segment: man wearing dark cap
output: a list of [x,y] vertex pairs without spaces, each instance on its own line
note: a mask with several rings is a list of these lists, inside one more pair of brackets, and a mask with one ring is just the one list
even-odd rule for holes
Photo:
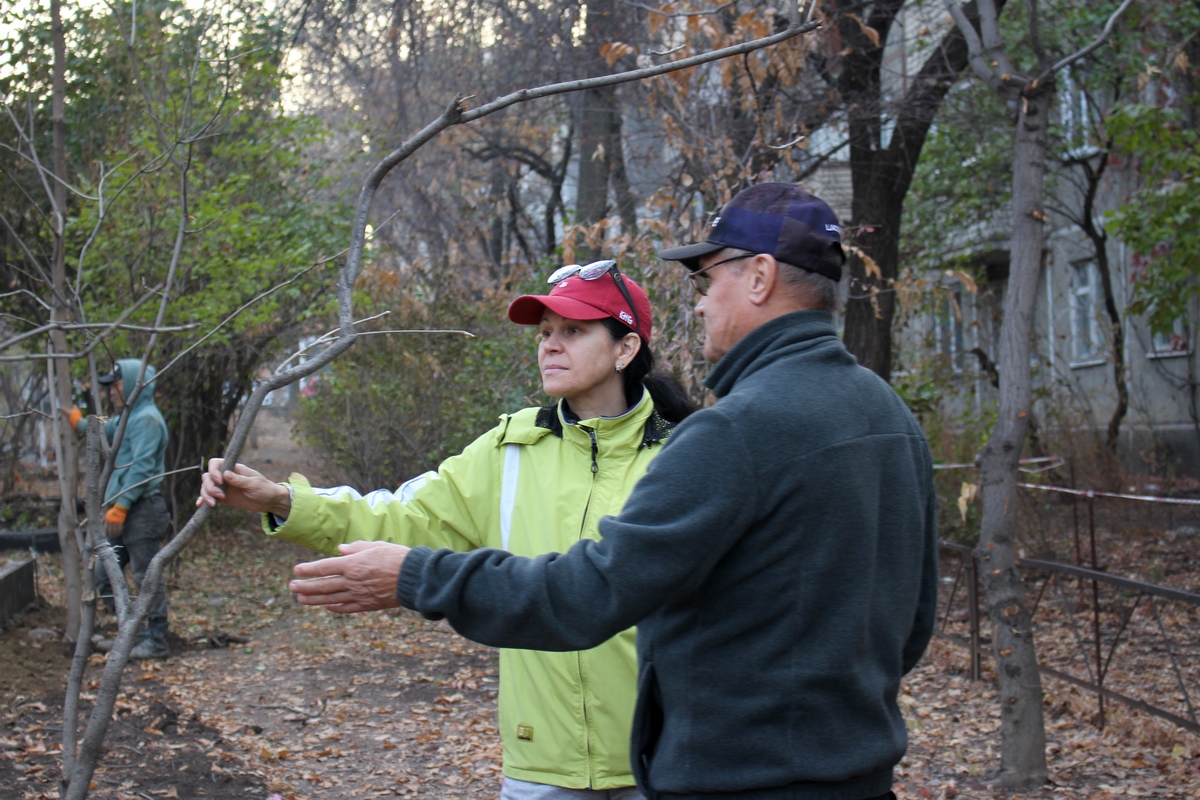
[[[169,512],[161,492],[168,435],[167,427],[154,399],[155,368],[145,365],[142,390],[130,404],[143,369],[141,359],[122,359],[115,363],[112,373],[101,376],[99,382],[106,386],[114,412],[103,428],[111,444],[124,414],[129,418],[105,492],[106,515],[105,520],[106,535],[116,554],[121,567],[131,566],[137,585],[141,586],[150,561],[157,553],[170,524]],[[163,658],[168,655],[168,612],[165,588],[160,580],[145,623],[129,656],[139,659]],[[104,567],[97,561],[95,575],[98,593],[113,608],[112,589]],[[76,407],[67,412],[71,424],[81,433],[86,431],[88,421]],[[111,647],[111,640],[99,640],[97,648],[105,651]]]
[[705,242],[660,252],[663,259],[682,261],[701,295],[695,311],[705,324],[704,356],[716,364],[705,383],[720,399],[682,422],[616,518],[601,521],[602,541],[579,542],[566,553],[525,560],[493,549],[462,553],[415,548],[352,546],[341,557],[297,566],[293,587],[302,601],[348,612],[400,604],[449,623],[467,637],[494,646],[555,650],[587,649],[633,623],[638,625],[639,689],[631,757],[638,784],[650,798],[719,798],[857,800],[891,797],[892,771],[906,749],[905,725],[896,701],[901,679],[919,660],[933,631],[937,590],[935,506],[930,453],[918,424],[889,386],[856,362],[837,337],[832,315],[844,257],[837,218],[824,202],[790,184],[759,184],[740,192],[722,211]]

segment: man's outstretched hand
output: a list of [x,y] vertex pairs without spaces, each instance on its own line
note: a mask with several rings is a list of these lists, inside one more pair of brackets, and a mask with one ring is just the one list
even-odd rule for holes
[[410,548],[392,543],[360,541],[338,546],[342,556],[301,563],[294,567],[295,580],[291,581],[289,588],[301,604],[324,606],[337,613],[352,613],[400,607],[396,592],[397,581]]

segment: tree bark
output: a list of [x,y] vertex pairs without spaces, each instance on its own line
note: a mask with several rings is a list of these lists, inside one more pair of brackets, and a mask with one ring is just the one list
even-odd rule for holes
[[[69,300],[71,289],[66,273],[65,219],[66,215],[65,73],[65,43],[60,0],[51,0],[52,40],[54,55],[52,94],[52,170],[58,178],[53,184],[54,239],[52,273],[53,289],[51,321],[68,321],[72,315]],[[58,535],[63,561],[67,613],[66,642],[75,643],[81,623],[82,563],[76,537],[77,517],[78,464],[77,447],[73,430],[56,413],[55,428],[58,439],[57,455],[61,503],[58,518]],[[54,390],[58,408],[68,409],[74,406],[69,357],[53,360]],[[53,329],[50,334],[52,349],[58,353],[68,353],[66,334],[61,329]]]
[[1016,564],[1017,480],[1019,459],[1029,428],[1032,395],[1029,363],[1034,311],[1045,240],[1044,213],[1048,113],[1055,95],[1049,87],[1028,91],[1020,99],[1014,146],[1011,265],[1000,337],[999,369],[1001,376],[998,420],[987,443],[978,457],[983,511],[980,541],[976,553],[986,592],[1001,701],[1001,760],[998,782],[1008,788],[1031,788],[1044,784],[1047,778],[1042,692],[1032,630],[1031,614],[1024,601],[1024,589]]

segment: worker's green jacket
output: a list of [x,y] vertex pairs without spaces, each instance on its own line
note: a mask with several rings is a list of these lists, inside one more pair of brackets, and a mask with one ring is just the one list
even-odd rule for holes
[[[657,413],[647,392],[636,406],[622,417],[566,422],[558,404],[502,416],[498,425],[438,468],[403,484],[396,492],[380,490],[363,497],[351,488],[313,489],[302,476],[292,475],[293,503],[289,518],[277,528],[270,517],[264,523],[269,534],[333,555],[341,542],[379,540],[409,545],[468,550],[479,547],[500,548],[526,557],[564,551],[581,538],[599,539],[599,518],[617,514],[673,427]],[[574,653],[503,649],[500,653],[499,723],[503,744],[504,774],[515,779],[574,788],[608,789],[634,785],[629,762],[629,742],[636,689],[635,630],[631,628],[593,649]]]

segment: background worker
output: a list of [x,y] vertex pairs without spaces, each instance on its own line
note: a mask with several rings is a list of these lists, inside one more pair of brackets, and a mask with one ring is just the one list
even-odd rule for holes
[[[131,565],[136,584],[140,588],[149,564],[158,551],[170,525],[170,516],[161,490],[168,437],[167,427],[154,399],[155,367],[146,364],[143,388],[130,408],[125,399],[132,396],[142,369],[142,360],[122,359],[115,363],[112,373],[100,377],[99,382],[107,387],[109,400],[114,412],[103,428],[111,444],[124,414],[129,418],[105,492],[105,532],[122,568]],[[168,612],[165,586],[160,579],[146,621],[129,656],[136,659],[165,658],[168,654]],[[103,565],[97,561],[95,571],[97,591],[112,611],[113,590]],[[81,433],[86,433],[88,420],[77,407],[67,411],[72,426]],[[102,640],[96,646],[103,651],[111,648],[111,640]]]

